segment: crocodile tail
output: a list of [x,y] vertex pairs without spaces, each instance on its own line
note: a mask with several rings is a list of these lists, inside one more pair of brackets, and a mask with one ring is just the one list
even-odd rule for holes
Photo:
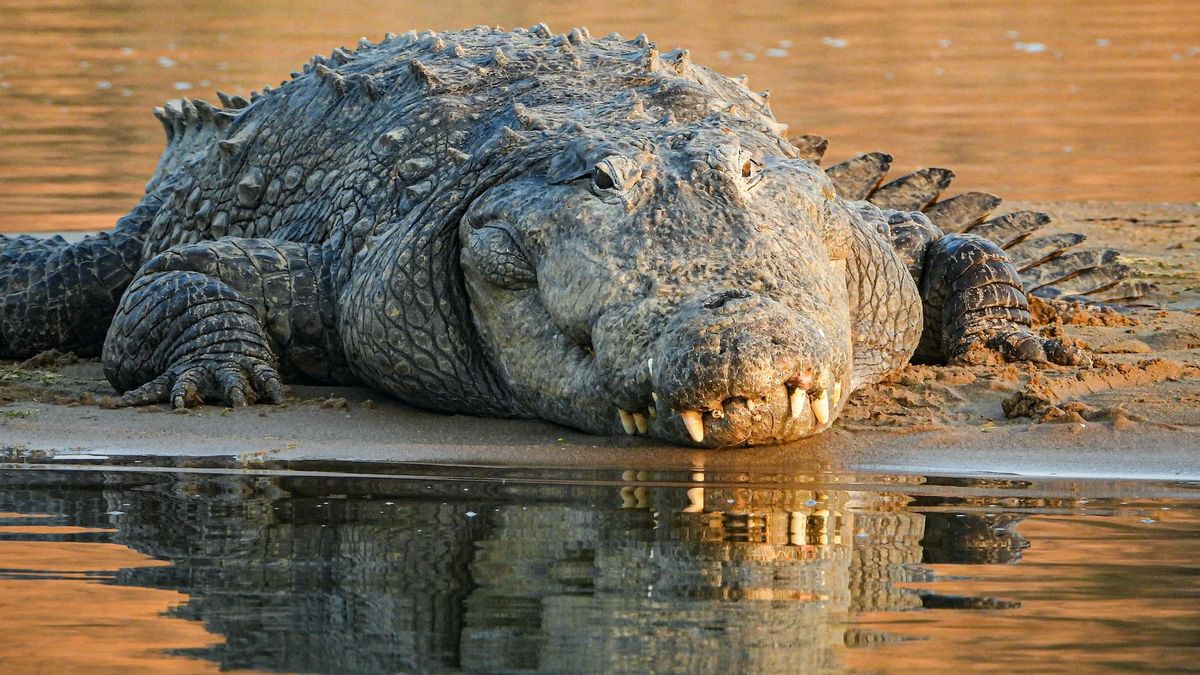
[[0,235],[0,358],[25,358],[47,349],[75,352],[81,356],[98,354],[119,299],[141,264],[144,235],[161,205],[161,192],[146,196],[139,205],[119,221],[113,231],[93,234],[71,244],[60,236],[46,238]]
[[1005,250],[1017,268],[1026,293],[1041,297],[1097,303],[1132,304],[1140,302],[1157,288],[1153,284],[1137,278],[1140,272],[1113,249],[1088,249],[1078,247],[1087,238],[1082,234],[1067,232],[1047,232],[1052,219],[1048,214],[1032,211],[1015,211],[991,217],[1001,203],[1000,197],[984,192],[967,192],[942,200],[938,199],[954,178],[952,170],[926,167],[884,183],[892,161],[891,155],[877,152],[857,156],[825,169],[839,195],[846,199],[867,201],[883,209],[923,213],[943,232],[972,234],[988,239]]

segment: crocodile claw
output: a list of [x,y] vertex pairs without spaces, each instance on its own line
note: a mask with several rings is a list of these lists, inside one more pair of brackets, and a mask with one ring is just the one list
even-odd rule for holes
[[283,390],[281,378],[272,366],[248,358],[242,362],[202,359],[175,366],[149,382],[123,394],[117,401],[118,408],[166,402],[176,409],[180,409],[204,404],[206,400],[219,401],[229,407],[239,407],[260,401],[278,404],[283,403]]

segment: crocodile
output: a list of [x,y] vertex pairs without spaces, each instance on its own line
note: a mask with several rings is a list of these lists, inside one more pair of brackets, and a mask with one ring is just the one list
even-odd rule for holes
[[909,363],[959,361],[987,352],[1012,360],[1080,364],[1090,357],[1071,344],[1032,331],[1027,290],[1113,299],[1136,293],[1110,251],[1063,253],[1079,235],[1039,235],[1047,216],[1024,211],[990,218],[1000,199],[977,191],[938,201],[954,173],[931,167],[883,184],[892,157],[873,152],[821,169],[826,141],[811,135],[789,140],[762,93],[692,61],[686,49],[662,52],[648,38],[594,37],[584,28],[557,35],[541,24],[527,29],[408,33],[315,57],[280,86],[242,97],[219,93],[221,105],[179,98],[156,110],[168,142],[142,199],[112,230],[72,242],[23,236],[0,238],[0,357],[16,358],[51,348],[101,356],[106,375],[125,406],[280,403],[285,381],[364,384],[418,407],[449,413],[543,419],[596,434],[648,435],[678,444],[712,447],[777,444],[828,430],[851,393]]

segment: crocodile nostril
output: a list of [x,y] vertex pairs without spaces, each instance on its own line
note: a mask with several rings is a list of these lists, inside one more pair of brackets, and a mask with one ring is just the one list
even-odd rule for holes
[[738,289],[731,289],[714,294],[704,301],[703,306],[705,309],[714,310],[724,308],[726,304],[732,301],[751,299],[755,295],[749,291]]

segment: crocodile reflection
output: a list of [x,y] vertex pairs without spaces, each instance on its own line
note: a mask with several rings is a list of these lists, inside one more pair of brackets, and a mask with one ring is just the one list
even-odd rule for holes
[[1013,531],[1014,517],[914,510],[901,485],[893,492],[856,492],[825,485],[811,490],[639,485],[640,475],[628,473],[622,487],[291,477],[277,478],[188,475],[89,474],[79,475],[6,473],[0,487],[0,510],[49,510],[106,526],[115,511],[116,541],[174,564],[170,566],[124,570],[118,583],[182,591],[191,599],[174,612],[224,636],[227,642],[192,654],[217,661],[222,667],[315,672],[546,671],[809,671],[836,668],[841,647],[891,638],[862,632],[847,624],[855,613],[939,607],[1005,607],[1004,602],[982,598],[946,598],[897,586],[924,578],[921,561],[1015,562],[1026,542]]

